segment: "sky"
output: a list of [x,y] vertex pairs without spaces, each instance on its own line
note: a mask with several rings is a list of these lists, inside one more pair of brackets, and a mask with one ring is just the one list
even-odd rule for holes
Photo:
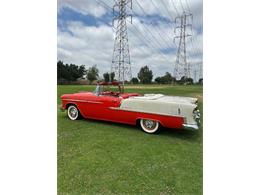
[[[158,76],[162,76],[167,72],[173,73],[174,65],[176,60],[178,41],[174,42],[174,36],[178,34],[177,30],[174,34],[174,28],[178,25],[174,21],[183,11],[192,13],[193,17],[192,24],[192,30],[189,28],[187,32],[193,36],[187,38],[187,61],[191,67],[191,76],[196,80],[202,77],[203,51],[203,4],[202,0],[132,0],[133,5],[132,10],[128,7],[127,12],[132,15],[132,24],[128,18],[127,22],[129,45],[131,60],[132,74],[135,78],[141,67],[147,65],[153,71],[154,79]],[[58,19],[57,26],[58,36],[57,51],[58,55],[57,58],[65,63],[71,63],[79,65],[84,65],[88,68],[93,65],[97,65],[101,78],[104,72],[110,72],[112,61],[116,23],[114,27],[112,26],[113,14],[111,9],[115,3],[115,0],[58,0],[58,6],[57,15]]]

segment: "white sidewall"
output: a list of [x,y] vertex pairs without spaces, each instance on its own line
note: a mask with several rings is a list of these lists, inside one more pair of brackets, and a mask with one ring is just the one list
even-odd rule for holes
[[150,121],[154,121],[156,124],[154,128],[155,129],[150,130],[152,129],[147,129],[144,124],[144,120],[149,120],[151,119],[141,119],[140,122],[140,124],[143,130],[147,133],[151,133],[151,134],[156,132],[158,130],[159,126],[159,122],[154,120],[152,120]]
[[[68,117],[72,120],[76,120],[78,118],[79,112],[76,106],[72,105],[70,106],[69,107],[67,113],[68,113]],[[72,109],[76,109],[77,112],[75,117],[74,117],[70,115],[70,110]]]

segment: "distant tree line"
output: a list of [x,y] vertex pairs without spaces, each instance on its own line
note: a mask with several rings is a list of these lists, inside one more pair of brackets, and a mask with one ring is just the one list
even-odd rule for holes
[[[168,72],[166,72],[165,75],[158,77],[155,78],[155,83],[160,84],[186,84],[184,85],[190,84],[194,84],[194,82],[192,78],[188,78],[183,76],[179,81]],[[138,74],[138,78],[134,77],[133,79],[132,77],[131,83],[136,84],[140,83],[145,84],[152,84],[153,74],[152,70],[150,70],[148,66],[144,66],[143,68],[142,66]],[[203,83],[203,79],[200,79],[199,82],[201,84]]]
[[[107,72],[103,74],[103,78],[99,78],[99,71],[96,65],[91,66],[87,69],[86,70],[85,65],[80,65],[80,66],[73,64],[65,64],[61,61],[57,61],[57,74],[58,84],[72,84],[70,83],[76,84],[79,80],[87,82],[88,84],[92,84],[95,81],[103,81],[107,82],[112,81],[116,81],[115,78],[115,73],[113,72],[111,73]],[[139,83],[144,84],[149,84],[153,83],[153,74],[152,69],[151,71],[147,65],[142,67],[141,67],[139,73],[138,71],[137,77],[133,77],[130,81],[125,81],[126,83],[139,84]],[[168,72],[166,72],[165,75],[157,77],[154,80],[155,83],[160,84],[181,84],[179,85],[185,84],[185,85],[189,84],[193,84],[194,82],[192,78],[182,77],[182,78],[178,80],[174,77]],[[204,79],[200,78],[198,83],[203,85],[203,80]]]
[[109,82],[109,81],[113,82],[115,77],[115,73],[114,72],[110,73],[107,72],[103,74],[103,77],[105,82]]
[[155,78],[155,82],[159,84],[167,84],[176,83],[176,79],[175,77],[171,77],[173,76],[168,72],[166,72],[164,76],[159,77]]
[[58,61],[57,64],[57,76],[58,80],[75,81],[80,78],[84,78],[83,77],[85,74],[86,70],[84,65],[78,66],[74,64],[65,64],[61,61]]
[[85,68],[85,65],[80,65],[80,66],[73,64],[65,64],[61,61],[58,61],[57,64],[57,79],[59,84],[65,84],[76,83],[74,82],[80,80],[85,80],[87,79],[89,81],[90,85],[93,81],[98,80],[99,76],[99,71],[96,66],[96,65],[93,66],[88,69]]

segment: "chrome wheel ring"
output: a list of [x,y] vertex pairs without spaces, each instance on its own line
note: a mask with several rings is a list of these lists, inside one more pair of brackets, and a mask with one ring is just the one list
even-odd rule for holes
[[159,126],[159,122],[157,121],[146,119],[141,119],[140,122],[141,126],[144,132],[145,131],[147,133],[154,133],[158,130]]
[[72,120],[76,120],[78,118],[79,114],[79,112],[76,106],[72,105],[70,107],[69,105],[68,112],[68,117]]

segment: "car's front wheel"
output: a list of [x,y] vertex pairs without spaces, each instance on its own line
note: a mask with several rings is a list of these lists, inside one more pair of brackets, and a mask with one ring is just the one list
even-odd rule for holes
[[154,120],[145,119],[141,119],[140,121],[140,125],[141,125],[143,131],[147,133],[152,134],[157,132],[159,128],[159,122]]
[[79,118],[80,116],[80,114],[78,108],[74,105],[70,105],[68,108],[67,115],[68,113],[68,116],[71,120],[75,120]]

